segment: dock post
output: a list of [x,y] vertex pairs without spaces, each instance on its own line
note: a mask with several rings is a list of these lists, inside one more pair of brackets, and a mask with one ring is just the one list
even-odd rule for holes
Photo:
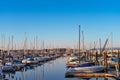
[[116,67],[117,77],[119,77],[120,65],[119,55],[120,57],[119,53],[119,49],[117,52],[117,61],[118,59],[117,64],[115,67]]
[[118,71],[120,71],[120,62],[119,57],[120,59],[119,51],[118,49],[117,56],[118,62],[117,60]]
[[92,60],[92,56],[91,53],[92,55],[91,51],[91,49],[89,55],[90,53],[90,60]]
[[95,59],[96,57],[95,61],[96,60],[95,64],[97,65],[99,63],[98,60],[98,52],[96,51],[95,57],[96,55]]
[[85,54],[85,61],[87,61],[87,53],[85,52],[82,53]]
[[118,78],[119,76],[119,74],[118,65],[115,65],[117,76]]
[[105,71],[107,74],[107,52],[105,50],[104,55],[104,61]]
[[104,78],[104,80],[108,80],[108,78]]

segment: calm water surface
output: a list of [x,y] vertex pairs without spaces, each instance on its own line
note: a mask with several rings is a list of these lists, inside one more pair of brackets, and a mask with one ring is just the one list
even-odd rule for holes
[[35,65],[30,67],[26,67],[23,71],[17,71],[13,74],[14,73],[8,74],[5,75],[6,79],[11,80],[114,80],[116,79],[111,79],[97,78],[85,79],[71,78],[65,78],[66,64],[66,58],[64,57],[60,57],[62,58],[59,58],[55,60],[47,62],[42,65]]

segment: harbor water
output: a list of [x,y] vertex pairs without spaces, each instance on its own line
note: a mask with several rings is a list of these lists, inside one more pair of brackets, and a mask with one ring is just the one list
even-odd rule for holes
[[5,73],[5,78],[2,80],[6,79],[4,80],[114,80],[116,79],[109,78],[105,79],[107,78],[83,78],[85,79],[77,78],[65,78],[66,66],[66,59],[65,57],[62,57],[58,58],[54,60],[46,62],[42,64],[28,66],[24,68],[24,69],[20,71],[16,71],[15,73]]

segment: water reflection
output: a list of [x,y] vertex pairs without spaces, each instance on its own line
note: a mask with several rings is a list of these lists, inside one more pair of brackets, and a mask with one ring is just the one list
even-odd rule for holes
[[50,61],[41,65],[33,65],[25,67],[24,69],[20,71],[16,71],[15,73],[5,73],[5,79],[3,79],[3,80],[7,79],[5,80],[114,80],[116,79],[112,79],[108,78],[110,79],[105,78],[107,79],[103,78],[65,78],[66,64],[66,58],[64,57],[60,57],[62,58],[59,58],[55,60]]

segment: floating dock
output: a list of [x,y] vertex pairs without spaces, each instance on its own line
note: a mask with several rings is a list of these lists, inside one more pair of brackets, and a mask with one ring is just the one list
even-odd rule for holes
[[117,76],[114,71],[112,74],[112,72],[110,73],[111,72],[106,73],[102,72],[104,73],[86,73],[72,72],[67,72],[65,75],[66,78],[96,78],[100,77],[111,78],[118,80],[120,80],[120,77],[117,77]]

